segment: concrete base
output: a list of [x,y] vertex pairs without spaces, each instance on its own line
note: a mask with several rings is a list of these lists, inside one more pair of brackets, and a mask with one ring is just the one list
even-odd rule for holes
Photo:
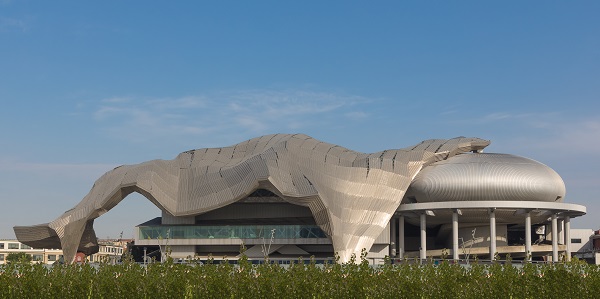
[[[474,247],[467,250],[459,249],[459,254],[460,258],[464,258],[468,255],[472,258],[476,255],[481,258],[489,257],[489,247]],[[498,246],[497,251],[499,255],[511,254],[512,257],[525,257],[525,246]],[[445,255],[447,259],[452,256],[452,249],[437,249],[435,250],[427,250],[427,257],[440,258]],[[532,254],[537,255],[546,255],[552,253],[552,245],[532,245]],[[412,251],[405,254],[405,258],[419,258],[419,251]],[[557,249],[563,253],[566,249],[566,245],[559,245]]]
[[[187,258],[193,258],[195,255],[195,246],[191,245],[193,246],[187,245],[189,246],[176,246],[170,247],[171,253],[171,257],[174,258],[186,259]],[[163,246],[163,250],[165,250],[164,247],[166,246]]]
[[[367,255],[367,258],[384,258],[389,255],[389,245],[387,244],[374,244],[371,248]],[[361,257],[357,257],[358,260]]]
[[[479,247],[490,247],[490,226],[477,226],[469,227],[463,223],[461,228],[459,225],[458,238],[459,250],[463,250],[460,248]],[[496,225],[496,242],[497,246],[507,246],[507,226],[499,224],[500,225]],[[445,243],[448,248],[452,248],[452,244],[451,233]],[[473,230],[475,234],[473,238]]]

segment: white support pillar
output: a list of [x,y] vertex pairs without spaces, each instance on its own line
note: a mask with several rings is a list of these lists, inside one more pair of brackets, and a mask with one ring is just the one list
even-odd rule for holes
[[558,244],[563,245],[565,244],[564,235],[564,229],[563,231],[564,224],[562,219],[557,219],[557,226]]
[[452,252],[453,260],[457,261],[459,260],[458,237],[458,211],[454,209],[452,216]]
[[490,260],[493,260],[497,250],[496,247],[496,223],[495,212],[495,208],[491,208],[489,211],[490,225]]
[[398,235],[396,231],[397,227],[395,224],[396,219],[392,217],[389,224],[390,228],[390,237],[389,254],[390,258],[395,258],[395,257],[397,253],[397,237]]
[[552,229],[551,233],[552,245],[552,262],[557,262],[558,260],[558,246],[557,225],[557,215],[553,214],[551,218],[551,223]]
[[420,240],[421,244],[420,249],[420,257],[422,263],[426,260],[426,215],[427,214],[423,213],[420,216]]
[[525,247],[526,259],[527,261],[531,261],[532,257],[531,238],[531,212],[527,210],[525,221]]
[[405,229],[404,231],[405,220],[403,215],[400,215],[398,221],[398,258],[402,259],[404,258],[405,248]]
[[566,252],[565,251],[567,261],[571,261],[571,248],[570,225],[570,216],[565,216],[564,221],[564,236],[565,240]]

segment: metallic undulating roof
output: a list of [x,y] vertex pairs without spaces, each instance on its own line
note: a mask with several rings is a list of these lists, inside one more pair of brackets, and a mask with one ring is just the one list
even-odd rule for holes
[[269,190],[290,203],[308,207],[316,222],[331,239],[335,250],[339,255],[341,261],[348,261],[352,254],[359,255],[363,248],[370,249],[374,241],[381,233],[398,207],[411,181],[424,166],[452,157],[460,153],[480,150],[490,144],[488,140],[461,137],[448,140],[427,140],[409,148],[390,150],[368,154],[357,152],[335,145],[319,141],[306,135],[275,134],[259,137],[228,147],[193,150],[182,153],[173,160],[155,160],[139,164],[118,167],[99,178],[90,191],[75,207],[48,224],[26,227],[14,227],[15,232],[19,241],[34,247],[62,247],[66,260],[72,260],[77,250],[92,254],[97,245],[92,226],[93,220],[117,205],[124,197],[133,192],[141,193],[161,209],[175,216],[188,216],[201,214],[233,203],[249,195],[255,190],[260,188]]
[[410,186],[405,196],[408,202],[415,202],[419,203],[428,202],[455,201],[533,201],[562,202],[565,195],[565,186],[563,181],[557,173],[549,167],[539,162],[523,157],[506,154],[482,153],[456,155],[450,159],[431,164],[416,176]]

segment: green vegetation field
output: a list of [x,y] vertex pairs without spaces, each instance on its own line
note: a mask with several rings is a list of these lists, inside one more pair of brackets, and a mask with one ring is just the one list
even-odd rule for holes
[[471,263],[468,267],[445,262],[420,265],[411,263],[373,267],[364,260],[359,263],[317,265],[313,262],[307,264],[300,262],[285,268],[274,264],[253,265],[243,257],[236,266],[227,263],[177,264],[170,262],[150,264],[146,267],[130,262],[117,265],[57,265],[50,267],[25,263],[14,263],[0,267],[0,298],[185,298],[596,298],[600,297],[600,271],[598,267],[578,261],[555,264],[525,264],[521,267],[497,263],[489,265]]

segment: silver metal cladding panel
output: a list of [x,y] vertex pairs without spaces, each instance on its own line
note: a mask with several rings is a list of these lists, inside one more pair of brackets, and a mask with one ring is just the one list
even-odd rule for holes
[[509,201],[518,200],[556,202],[562,202],[565,195],[565,185],[560,176],[548,166],[533,160],[515,155],[486,153],[459,154],[449,159],[432,164],[418,174],[413,181],[405,197],[414,197],[417,202],[468,201],[482,200],[499,201],[505,200]]
[[461,137],[447,140],[428,140],[412,147],[368,154],[360,153],[338,146],[326,143],[301,134],[276,134],[255,138],[229,147],[192,150],[180,154],[172,161],[155,160],[135,165],[122,166],[108,172],[98,179],[90,191],[79,204],[49,224],[30,227],[14,227],[17,238],[26,244],[33,244],[38,240],[44,239],[46,243],[59,240],[66,260],[72,261],[77,251],[82,249],[82,242],[93,247],[95,238],[91,227],[94,219],[112,208],[131,192],[142,193],[162,210],[174,216],[194,216],[228,205],[246,197],[259,187],[269,189],[288,202],[309,208],[316,222],[329,236],[342,262],[348,261],[352,254],[359,255],[363,248],[369,250],[375,240],[381,233],[400,204],[405,192],[415,175],[424,167],[432,163],[446,159],[462,152],[480,150],[490,144],[487,140]]

